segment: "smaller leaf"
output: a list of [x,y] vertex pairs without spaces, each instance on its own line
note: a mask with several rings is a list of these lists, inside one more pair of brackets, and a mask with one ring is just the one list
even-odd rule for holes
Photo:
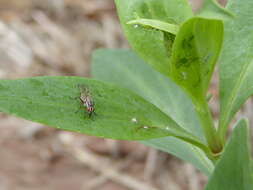
[[210,80],[217,60],[222,46],[223,36],[223,25],[221,21],[208,19],[198,18],[195,17],[185,22],[181,27],[176,37],[173,47],[172,59],[170,63],[170,75],[176,83],[183,87],[193,99],[198,102],[204,99],[207,89],[208,89]]
[[132,20],[126,23],[128,24],[135,25],[133,26],[138,27],[138,25],[141,25],[145,27],[150,27],[156,29],[176,35],[179,29],[179,26],[174,24],[171,24],[157,20],[153,19],[135,19],[137,20]]
[[247,120],[241,119],[234,130],[231,138],[226,146],[222,155],[215,168],[214,172],[210,178],[209,182],[205,190],[252,190],[253,188],[253,178],[251,174],[251,168],[250,147],[249,142],[250,142],[248,125]]

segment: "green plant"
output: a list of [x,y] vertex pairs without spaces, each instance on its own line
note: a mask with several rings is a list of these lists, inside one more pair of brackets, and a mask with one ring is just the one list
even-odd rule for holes
[[[253,0],[230,0],[225,10],[212,0],[204,1],[203,7],[197,14],[193,14],[187,0],[115,0],[119,16],[125,33],[133,49],[137,52],[141,59],[132,50],[97,50],[93,56],[92,74],[97,80],[78,77],[39,77],[16,80],[0,80],[0,111],[58,128],[106,138],[130,140],[138,140],[142,143],[175,155],[180,158],[191,163],[210,178],[205,190],[253,190],[253,180],[252,161],[250,157],[249,136],[248,124],[246,118],[238,121],[229,140],[226,140],[226,133],[229,125],[235,114],[246,100],[253,92],[253,18]],[[215,65],[219,58],[220,96],[221,101],[219,124],[216,130],[208,104],[208,97],[207,92]],[[89,104],[96,113],[92,114],[87,111],[85,97],[90,101],[94,101],[95,105]],[[80,84],[85,86],[88,92],[80,102]]]

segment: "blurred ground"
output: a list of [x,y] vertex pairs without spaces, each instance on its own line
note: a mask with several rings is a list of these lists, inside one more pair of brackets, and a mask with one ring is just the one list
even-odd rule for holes
[[[128,190],[159,190],[195,190],[202,189],[207,179],[192,166],[164,153],[143,146],[135,142],[117,141],[100,139],[58,130],[13,117],[1,113],[0,134],[0,190]],[[113,0],[0,0],[0,78],[17,78],[44,75],[68,75],[89,76],[90,68],[90,57],[93,50],[100,47],[115,48],[129,47],[123,36],[115,11]],[[212,106],[215,115],[218,115],[217,92],[217,76],[214,80],[211,91],[214,95]],[[245,106],[244,111],[248,116],[252,116],[252,103],[250,102]],[[199,3],[195,0],[195,10]]]

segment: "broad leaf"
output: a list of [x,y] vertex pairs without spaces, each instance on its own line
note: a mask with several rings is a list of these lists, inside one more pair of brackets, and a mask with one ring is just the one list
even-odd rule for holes
[[[175,84],[168,78],[153,69],[141,59],[131,50],[121,50],[117,49],[113,50],[105,49],[95,50],[93,54],[92,65],[92,76],[97,79],[112,83],[131,90],[156,106],[162,111],[168,115],[177,123],[186,130],[204,141],[203,133],[198,119],[193,107],[194,107],[187,95]],[[188,114],[181,114],[185,112]]]
[[210,178],[209,182],[206,188],[206,190],[252,190],[253,188],[253,179],[251,167],[250,148],[249,142],[250,142],[248,126],[248,122],[243,119],[237,124],[234,130],[231,138],[226,146],[222,155],[215,168],[214,172]]
[[[194,110],[193,105],[189,99],[180,88],[169,79],[158,72],[154,70],[131,51],[129,50],[98,50],[93,54],[92,75],[101,80],[107,81],[132,90],[136,93],[155,105],[168,115],[177,123],[186,130],[197,136],[204,141],[203,133],[200,126],[198,119]],[[173,154],[184,160],[192,163],[203,172],[208,175],[211,173],[213,166],[211,162],[207,158],[199,149],[176,138],[167,137],[169,138],[165,138],[155,139],[151,141],[141,142],[159,149]]]
[[227,8],[235,13],[235,18],[232,20],[227,20],[224,25],[225,29],[224,46],[222,55],[220,61],[219,69],[220,73],[220,83],[221,113],[219,132],[222,137],[224,137],[227,130],[227,127],[235,113],[240,109],[241,105],[245,102],[248,97],[252,95],[253,91],[253,23],[253,0],[244,0],[243,2],[240,0],[229,0],[228,3]]
[[[142,98],[127,90],[94,80],[77,77],[37,77],[17,80],[0,80],[0,110],[26,119],[62,129],[102,137],[117,139],[133,140],[148,139],[172,135],[194,143],[200,144],[195,137],[178,126],[175,122],[153,105],[149,103]],[[82,105],[79,99],[81,91],[80,86],[85,88],[86,94],[81,94],[85,98],[89,97],[89,100],[94,102],[95,113],[90,117],[85,106]]]
[[175,35],[164,31],[155,29],[152,27],[148,27],[141,25],[132,25],[126,24],[130,21],[138,19],[152,19],[164,22],[166,23],[178,25],[184,21],[192,16],[192,11],[189,5],[187,0],[124,0],[115,0],[119,16],[125,33],[131,45],[146,62],[152,65],[156,69],[167,76],[169,72],[169,62],[171,54],[171,50]]
[[181,27],[176,37],[173,47],[172,59],[170,67],[170,75],[174,80],[177,83],[181,86],[186,89],[186,90],[196,102],[201,101],[205,101],[206,92],[209,86],[209,84],[214,68],[215,64],[217,60],[221,49],[223,38],[223,25],[221,21],[198,18],[192,18],[185,22]]

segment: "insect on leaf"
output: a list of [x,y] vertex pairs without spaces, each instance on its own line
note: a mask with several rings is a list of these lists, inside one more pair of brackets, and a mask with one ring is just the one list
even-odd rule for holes
[[[0,80],[0,110],[32,121],[38,122],[61,129],[102,137],[115,139],[134,140],[150,139],[160,137],[168,136],[172,135],[203,147],[202,143],[195,137],[180,127],[170,118],[156,107],[142,98],[133,93],[128,90],[98,81],[76,77],[37,77],[17,80]],[[89,89],[90,95],[95,104],[96,115],[89,116],[86,109],[80,108],[80,101],[76,97],[80,98],[80,90],[77,86],[82,83]],[[82,110],[76,113],[77,108]]]

